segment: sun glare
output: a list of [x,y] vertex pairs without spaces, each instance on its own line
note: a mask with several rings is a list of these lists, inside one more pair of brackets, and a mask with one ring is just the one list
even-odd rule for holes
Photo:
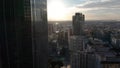
[[66,11],[65,6],[65,4],[59,0],[60,1],[57,0],[56,1],[52,1],[48,3],[48,19],[51,20],[63,20],[65,16]]

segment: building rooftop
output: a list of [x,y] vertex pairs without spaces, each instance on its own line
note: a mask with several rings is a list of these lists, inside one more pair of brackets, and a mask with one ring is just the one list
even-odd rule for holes
[[94,49],[93,53],[94,51],[94,55],[95,54],[100,57],[101,57],[101,61],[104,62],[109,62],[107,61],[114,62],[120,62],[120,56],[116,56],[116,53],[113,49],[112,51],[110,47],[106,47],[102,41],[98,40],[91,40],[91,44],[89,45],[92,49],[93,50]]

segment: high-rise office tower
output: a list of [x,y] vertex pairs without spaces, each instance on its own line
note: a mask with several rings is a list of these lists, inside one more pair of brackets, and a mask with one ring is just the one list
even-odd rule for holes
[[76,13],[73,17],[73,36],[71,36],[69,42],[70,42],[69,45],[70,43],[69,48],[72,53],[71,54],[71,60],[70,65],[71,63],[71,68],[85,68],[84,63],[83,65],[83,60],[80,59],[84,56],[82,50],[83,52],[85,44],[84,40],[85,42],[85,37],[83,35],[83,29],[84,19],[84,15],[81,13]]
[[76,13],[73,17],[73,29],[74,35],[82,35],[83,33],[83,25],[85,20],[85,16],[81,13]]
[[47,19],[46,0],[1,0],[0,3],[0,68],[47,68],[47,59],[48,53],[47,51],[48,39],[47,35],[48,37]]
[[[71,59],[71,63],[70,61],[71,67],[72,68],[84,68],[83,58],[85,57],[84,52],[83,52],[85,44],[84,40],[85,40],[84,36],[74,36],[76,35],[70,37],[69,49],[71,53],[70,52],[71,56],[70,55]],[[82,58],[82,59],[81,60],[81,58]]]

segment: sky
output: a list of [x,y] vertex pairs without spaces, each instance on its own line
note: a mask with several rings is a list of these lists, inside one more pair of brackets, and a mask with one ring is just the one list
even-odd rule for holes
[[85,19],[88,20],[119,20],[120,22],[120,0],[47,0],[48,2],[47,1],[48,5],[47,4],[48,12],[48,20],[51,21],[61,21],[68,20],[72,20],[72,16],[77,12],[83,13],[85,15]]

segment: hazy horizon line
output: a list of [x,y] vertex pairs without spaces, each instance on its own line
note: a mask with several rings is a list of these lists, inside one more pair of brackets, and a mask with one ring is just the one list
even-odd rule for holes
[[[120,21],[120,20],[84,20],[87,21]],[[47,20],[50,21],[73,21],[71,20]]]

